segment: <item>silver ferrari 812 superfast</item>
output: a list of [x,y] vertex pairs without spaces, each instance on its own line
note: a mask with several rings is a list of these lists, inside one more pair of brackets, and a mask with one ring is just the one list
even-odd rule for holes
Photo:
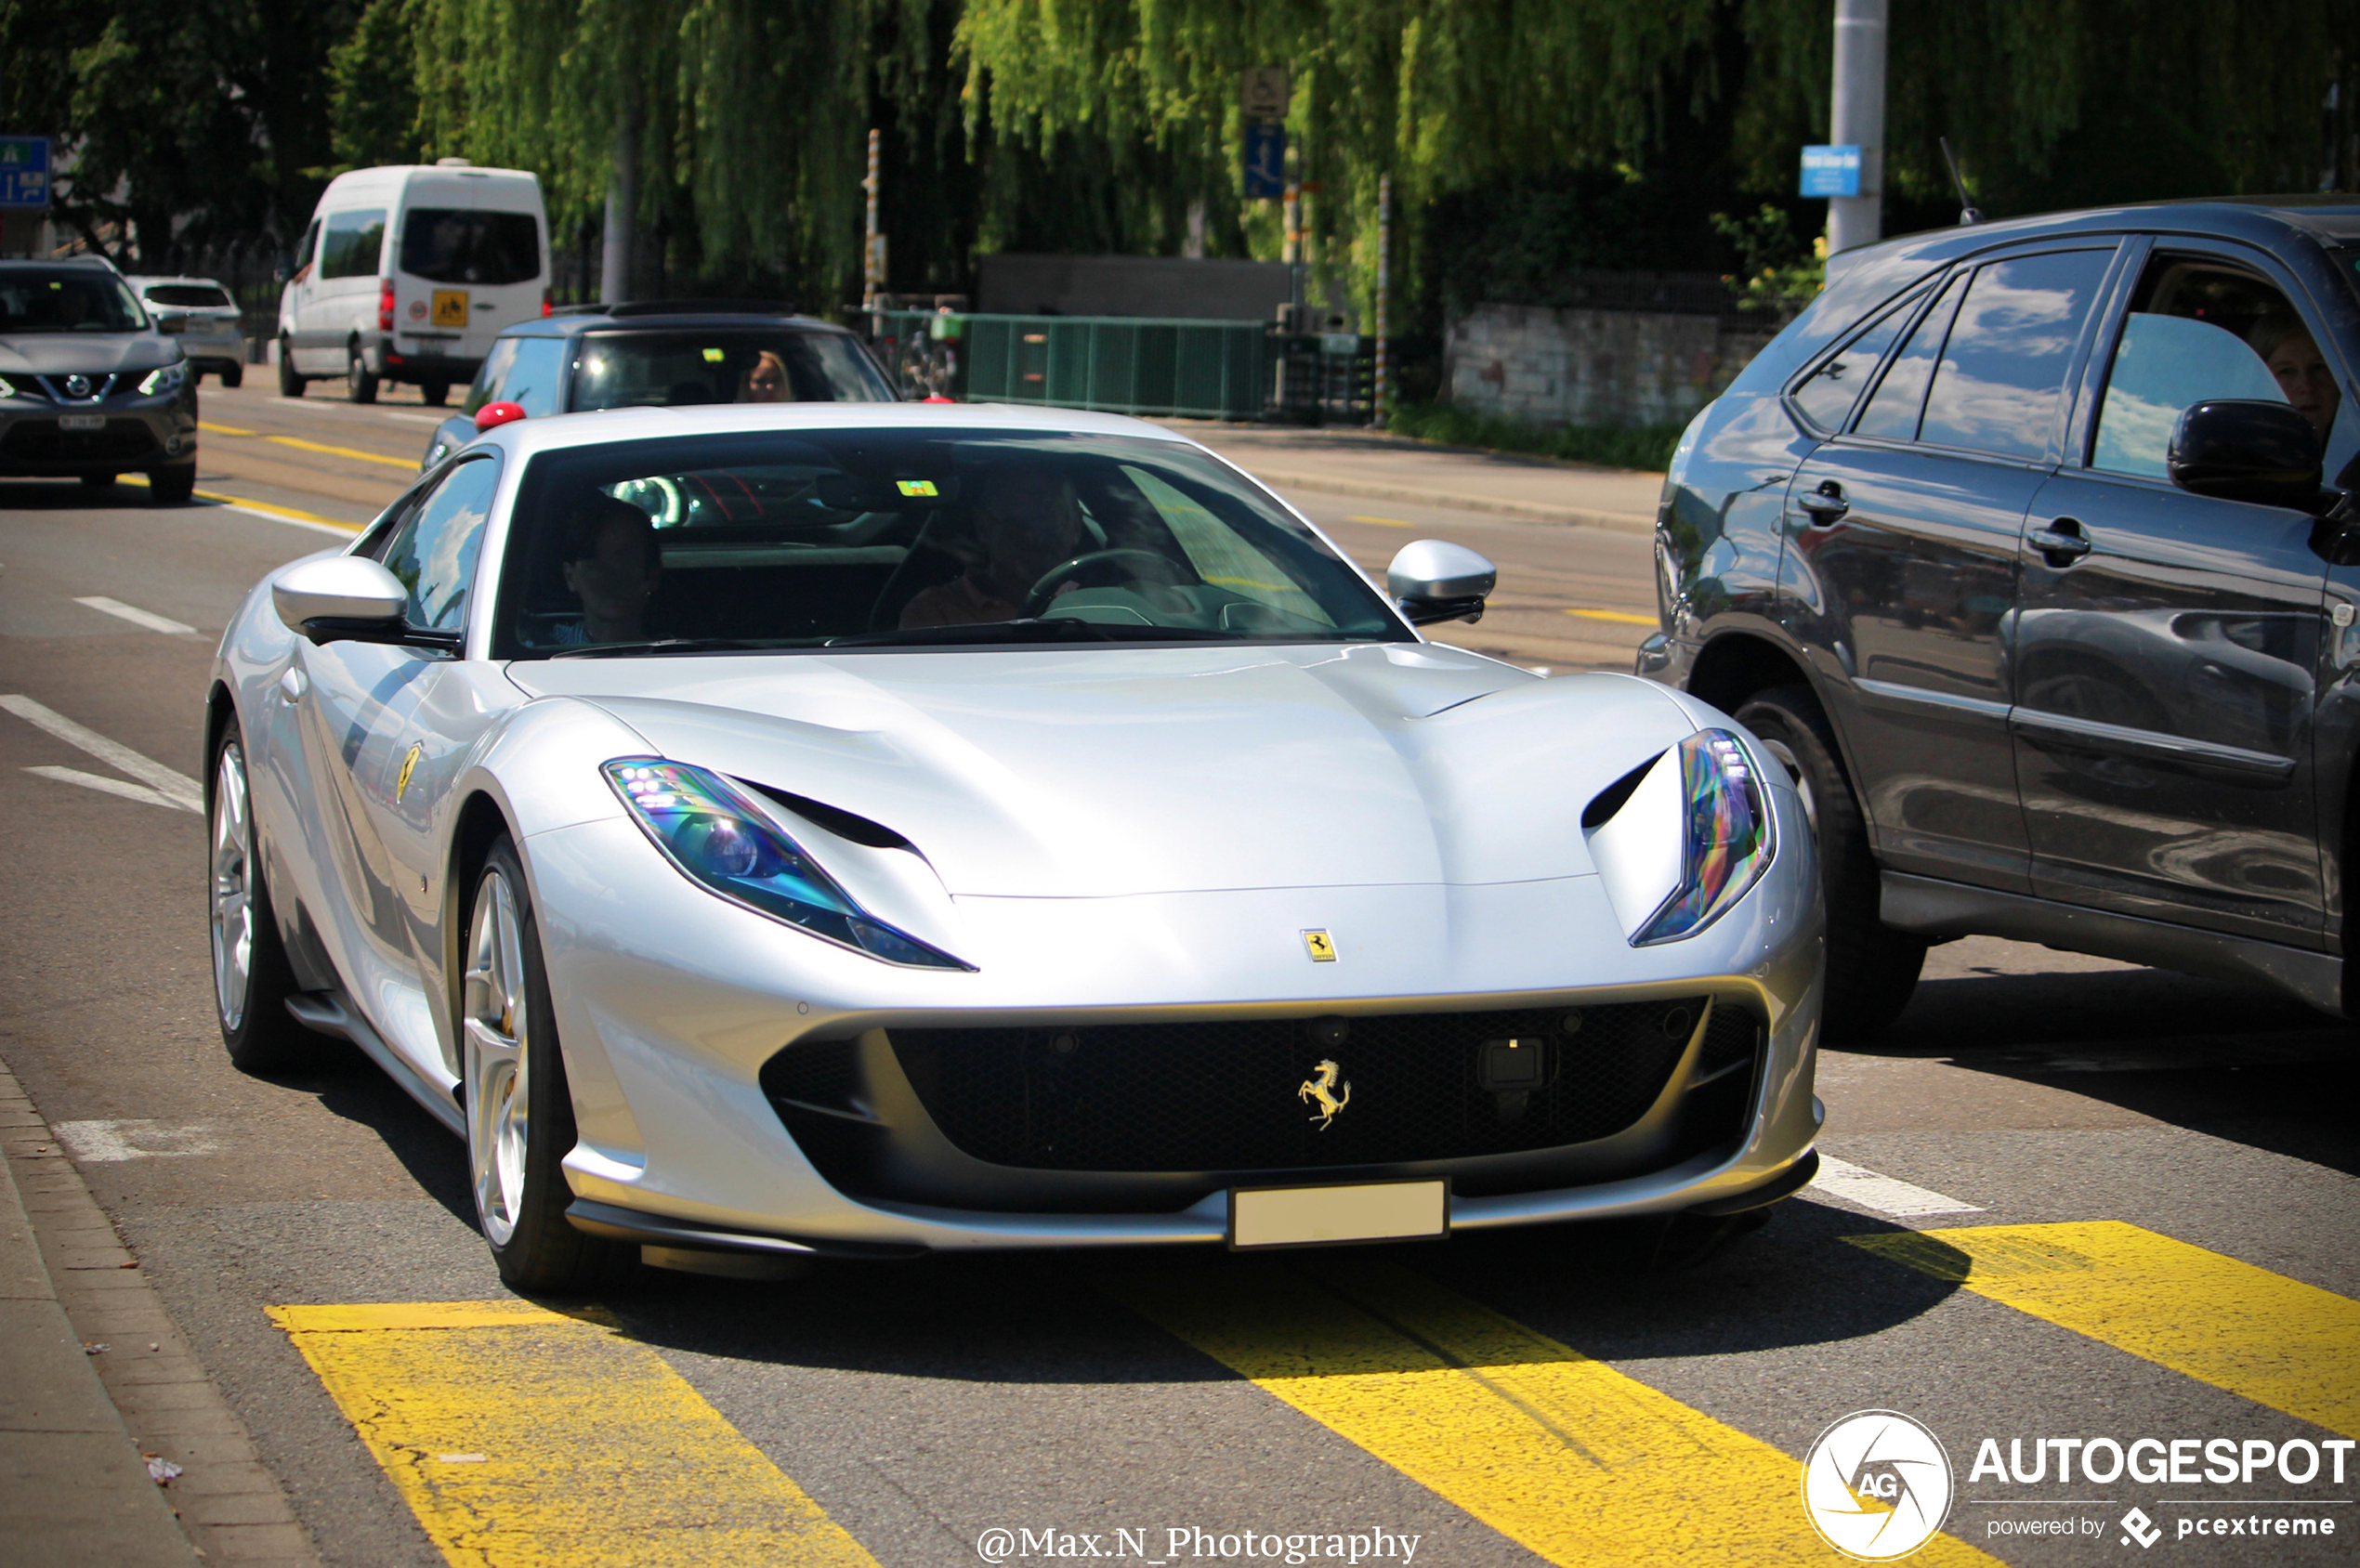
[[578,1288],[629,1258],[727,1274],[816,1255],[887,1258],[934,1250],[1184,1243],[1292,1247],[1579,1219],[1748,1215],[1802,1186],[1816,1167],[1813,1064],[1822,972],[1821,890],[1803,802],[1753,738],[1691,697],[1620,674],[1541,675],[1423,639],[1417,625],[1479,615],[1495,573],[1472,551],[1427,540],[1402,550],[1382,592],[1298,513],[1209,451],[1161,427],[1112,416],[979,406],[786,405],[589,413],[502,424],[434,467],[348,548],[291,563],[256,586],[224,635],[206,712],[212,942],[220,1024],[232,1058],[256,1072],[292,1067],[326,1035],[348,1038],[464,1140],[479,1221],[505,1280],[522,1289]]

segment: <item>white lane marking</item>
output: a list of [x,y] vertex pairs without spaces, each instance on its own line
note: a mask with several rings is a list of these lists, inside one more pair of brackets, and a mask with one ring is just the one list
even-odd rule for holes
[[61,766],[43,765],[28,767],[25,771],[55,780],[69,783],[133,801],[176,810],[196,810],[195,806],[165,796],[143,786]]
[[343,419],[354,423],[365,423],[371,416],[438,426],[447,419],[454,416],[455,411],[439,414],[414,413],[382,408],[373,409],[369,414],[352,412],[354,405],[330,402],[311,402],[300,399],[282,399],[270,405],[274,412],[296,412]]
[[78,596],[75,602],[92,609],[113,616],[152,631],[171,634],[193,635],[196,631],[193,627],[137,608],[105,595]]
[[1985,1212],[1983,1208],[1887,1176],[1823,1154],[1818,1171],[1810,1188],[1855,1205],[1899,1219],[1944,1214]]
[[203,813],[203,791],[197,780],[156,762],[20,694],[0,695],[0,707],[51,735],[92,755],[146,785],[185,810]]
[[257,506],[218,502],[210,504],[220,509],[229,510],[259,518],[330,535],[347,542],[362,530],[360,525],[344,526],[312,521],[262,509]]
[[174,1123],[147,1118],[64,1121],[52,1124],[52,1131],[82,1163],[119,1162],[143,1158],[199,1156],[220,1152],[222,1146],[202,1124]]

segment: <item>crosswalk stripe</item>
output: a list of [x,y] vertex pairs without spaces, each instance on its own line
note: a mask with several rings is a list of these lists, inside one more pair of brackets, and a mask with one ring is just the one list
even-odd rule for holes
[[693,1568],[791,1562],[800,1568],[877,1568],[876,1560],[745,1439],[655,1352],[597,1323],[512,1301],[271,1307],[271,1316],[287,1332],[449,1562],[465,1568],[574,1568],[586,1563]]
[[2095,1222],[1947,1228],[1845,1237],[1860,1247],[2175,1371],[2343,1434],[2360,1437],[2360,1302],[2249,1263],[2121,1222]]
[[[1233,1269],[1111,1275],[1105,1287],[1131,1308],[1552,1563],[1567,1565],[1842,1563],[1811,1529],[1801,1501],[1798,1459],[1411,1272],[1385,1264],[1341,1263],[1307,1274],[1261,1261]],[[1936,1535],[1912,1562],[1988,1565],[1995,1560],[1957,1539]]]

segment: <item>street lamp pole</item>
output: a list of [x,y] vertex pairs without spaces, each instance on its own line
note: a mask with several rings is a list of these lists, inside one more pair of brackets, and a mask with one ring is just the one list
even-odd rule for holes
[[1388,355],[1391,193],[1390,174],[1381,174],[1379,187],[1378,249],[1376,275],[1373,412],[1375,424],[1382,428],[1387,423],[1391,404]]
[[1888,0],[1835,0],[1833,72],[1830,142],[1860,148],[1859,190],[1857,196],[1830,198],[1827,247],[1831,255],[1874,242],[1881,238],[1881,203],[1885,112]]

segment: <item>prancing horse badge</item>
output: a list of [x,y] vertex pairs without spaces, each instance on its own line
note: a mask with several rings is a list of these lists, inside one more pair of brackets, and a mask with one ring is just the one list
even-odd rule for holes
[[1324,929],[1309,929],[1302,931],[1301,935],[1312,962],[1332,962],[1337,960],[1336,950],[1329,932]]
[[415,767],[423,753],[423,742],[416,742],[409,749],[402,761],[397,779],[396,795],[397,805],[401,801]]

